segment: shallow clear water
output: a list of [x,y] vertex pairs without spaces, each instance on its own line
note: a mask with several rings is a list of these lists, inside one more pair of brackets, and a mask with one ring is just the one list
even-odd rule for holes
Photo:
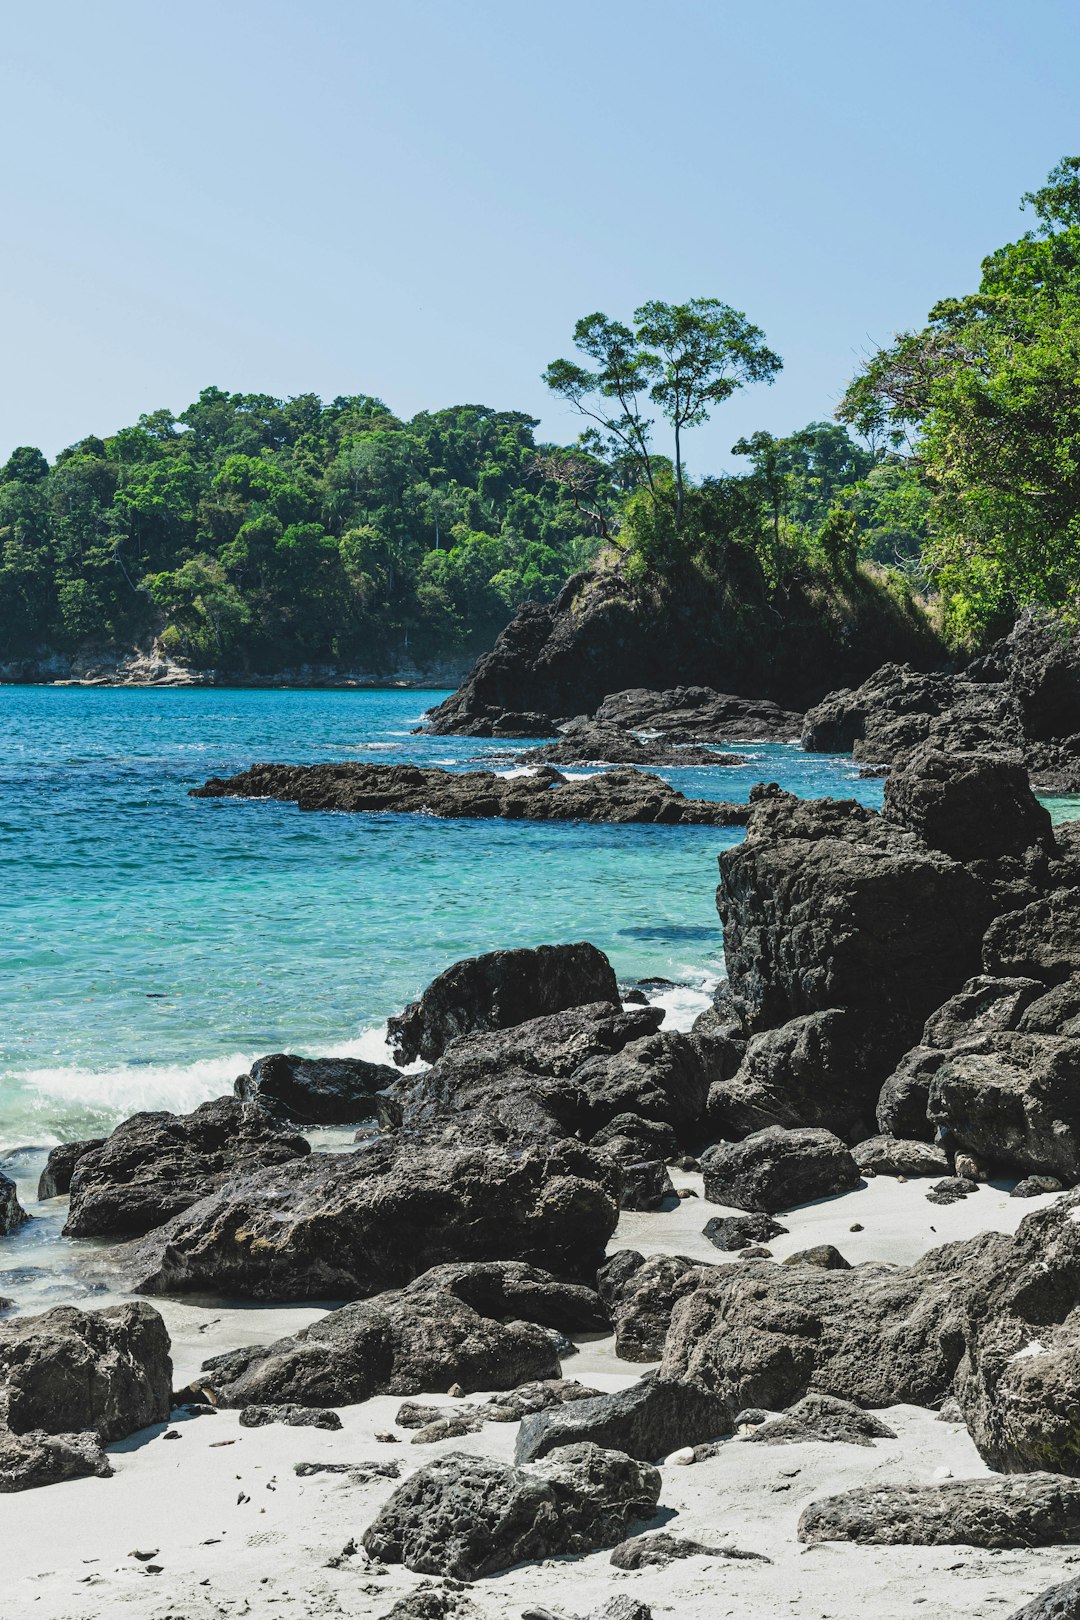
[[[161,690],[0,687],[0,1149],[100,1132],[141,1106],[184,1108],[223,1092],[255,1056],[272,1050],[380,1053],[384,1020],[453,959],[495,947],[589,938],[608,952],[622,979],[657,975],[700,988],[721,971],[721,937],[713,900],[717,852],[742,837],[740,830],[434,820],[426,817],[303,814],[288,804],[190,800],[189,787],[257,760],[400,759],[465,768],[480,756],[512,769],[511,748],[471,740],[412,736],[411,729],[442,692]],[[742,800],[755,780],[774,779],[802,795],[837,794],[879,803],[881,782],[859,779],[850,760],[806,755],[793,747],[736,744],[746,766],[661,772],[688,795]]]

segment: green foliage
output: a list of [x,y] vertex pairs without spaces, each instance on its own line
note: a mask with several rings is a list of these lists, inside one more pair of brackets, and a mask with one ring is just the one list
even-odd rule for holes
[[469,404],[400,421],[372,395],[342,397],[323,405],[313,394],[286,401],[210,388],[178,416],[160,409],[108,438],[89,437],[59,454],[53,468],[34,447],[20,447],[0,471],[0,658],[50,649],[121,646],[157,633],[163,646],[200,664],[271,671],[314,660],[388,665],[406,648],[419,655],[439,656],[482,651],[522,600],[553,596],[566,576],[593,557],[619,501],[608,467],[586,450],[536,445],[532,417]]
[[924,559],[941,600],[945,629],[955,644],[975,645],[1000,631],[1023,605],[1039,605],[1075,618],[1080,611],[1080,158],[1064,158],[1042,188],[1023,199],[1036,212],[1038,227],[985,259],[978,291],[937,303],[922,331],[901,334],[892,346],[874,355],[847,392],[839,415],[857,427],[874,420],[891,436],[912,435],[917,463],[933,504],[924,509],[928,540]]
[[593,371],[565,358],[550,363],[543,376],[548,388],[570,402],[591,424],[583,440],[609,459],[625,459],[637,469],[655,498],[658,493],[655,459],[649,449],[653,421],[644,415],[643,395],[656,405],[672,427],[674,441],[675,525],[682,524],[685,499],[681,433],[708,420],[712,408],[748,382],[771,382],[782,367],[781,359],[765,346],[764,333],[739,312],[713,298],[697,298],[677,306],[653,299],[634,311],[634,330],[598,312],[580,319],[574,329],[574,344],[595,365]]

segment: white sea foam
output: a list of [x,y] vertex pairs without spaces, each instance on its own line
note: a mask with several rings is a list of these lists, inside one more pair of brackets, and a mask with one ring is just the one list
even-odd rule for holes
[[719,980],[716,976],[700,975],[696,983],[683,983],[646,991],[650,1004],[663,1007],[666,1013],[664,1028],[671,1031],[688,1031],[697,1017],[711,1005],[713,992]]

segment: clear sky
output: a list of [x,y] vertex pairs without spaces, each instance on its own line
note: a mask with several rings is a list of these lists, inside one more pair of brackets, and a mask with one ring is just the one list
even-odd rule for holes
[[983,254],[1027,228],[1017,202],[1063,154],[1080,151],[1080,7],[1072,0],[918,0],[892,7],[847,0],[367,0],[97,0],[8,1],[0,23],[2,365],[0,458],[18,443],[37,443],[50,455],[88,432],[106,433],[161,405],[179,411],[206,385],[274,394],[375,392],[401,414],[467,401],[533,412],[550,438],[573,439],[578,422],[538,381],[546,361],[569,351],[574,319],[597,308],[624,318],[644,299],[716,296],[746,312],[786,360],[779,382],[738,394],[687,445],[693,472],[731,467],[730,445],[759,426],[783,433],[831,412],[862,351],[921,319],[936,297],[972,287]]

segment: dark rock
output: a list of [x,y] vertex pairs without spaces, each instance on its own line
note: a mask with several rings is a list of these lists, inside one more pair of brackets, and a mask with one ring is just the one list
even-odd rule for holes
[[1037,613],[1027,612],[1019,618],[1008,639],[1007,679],[1020,708],[1026,735],[1039,740],[1075,737],[1080,730],[1080,643],[1075,633]]
[[51,1149],[45,1166],[39,1178],[38,1199],[42,1201],[68,1193],[73,1172],[78,1160],[85,1154],[103,1146],[106,1138],[96,1138],[61,1144]]
[[1038,980],[1027,978],[998,978],[981,975],[969,979],[961,989],[928,1018],[922,1036],[922,1044],[929,1048],[948,1050],[962,1042],[986,1034],[1019,1027],[1026,1011],[1045,989]]
[[647,1377],[630,1388],[530,1415],[521,1422],[514,1458],[518,1464],[534,1461],[559,1448],[588,1441],[645,1461],[656,1461],[681,1448],[703,1442],[731,1432],[733,1413],[727,1400],[690,1383]]
[[481,1389],[513,1389],[532,1380],[558,1379],[560,1372],[557,1348],[550,1329],[604,1330],[608,1315],[592,1290],[561,1282],[532,1266],[510,1263],[439,1265],[402,1289],[336,1310],[307,1328],[267,1346],[252,1347],[213,1358],[203,1366],[204,1381],[220,1404],[229,1406],[294,1402],[306,1407],[351,1405],[378,1393],[409,1394],[456,1385],[466,1392]]
[[787,1266],[809,1266],[828,1271],[851,1270],[850,1262],[831,1244],[821,1244],[794,1253],[786,1258],[782,1263]]
[[111,1470],[100,1446],[167,1419],[170,1411],[172,1375],[168,1336],[159,1313],[140,1301],[91,1312],[65,1306],[0,1325],[0,1492],[20,1490],[91,1474],[108,1475]]
[[985,750],[995,753],[1023,751],[1022,717],[1015,698],[1004,684],[970,680],[964,676],[919,671],[906,664],[885,663],[858,688],[834,691],[805,714],[801,746],[813,752],[852,752],[857,760],[894,765],[901,763],[926,744],[946,753]]
[[835,1009],[802,1016],[752,1036],[737,1071],[710,1087],[707,1112],[710,1132],[734,1139],[770,1127],[816,1126],[855,1139],[872,1129],[882,1069],[892,1051],[891,1039],[883,1043],[881,1019],[862,1013]]
[[683,686],[660,691],[636,688],[610,693],[598,707],[593,720],[599,725],[658,732],[666,742],[788,741],[799,733],[802,716],[764,699],[740,697],[701,686]]
[[427,1465],[398,1486],[364,1534],[362,1542],[369,1555],[419,1572],[471,1581],[521,1562],[609,1547],[624,1539],[629,1522],[654,1515],[662,1481],[657,1470],[617,1452],[581,1445],[561,1448],[555,1456],[535,1466],[512,1467],[479,1457],[453,1453]]
[[[655,1032],[663,1009],[598,1003],[521,1024],[510,1031],[459,1037],[429,1071],[400,1082],[405,1125],[426,1130],[449,1121],[481,1139],[522,1143],[574,1135],[590,1137],[628,1113],[694,1136],[708,1095],[708,1072],[698,1043],[688,1034]],[[651,1150],[639,1152],[638,1158],[658,1156]]]
[[520,1260],[569,1277],[590,1275],[617,1220],[617,1199],[611,1185],[613,1162],[605,1155],[565,1140],[518,1150],[488,1146],[381,1139],[351,1154],[319,1155],[236,1179],[122,1254],[125,1267],[142,1293],[208,1291],[261,1299],[310,1299],[367,1296],[401,1284],[446,1261]]
[[1029,1176],[1018,1182],[1011,1191],[1010,1196],[1024,1198],[1056,1193],[1062,1190],[1062,1183],[1055,1178],[1047,1176]]
[[[856,1123],[865,1136],[883,1083],[917,1039],[927,1018],[978,966],[982,936],[997,904],[985,883],[940,851],[930,850],[909,832],[850,801],[800,801],[773,786],[751,790],[751,819],[744,843],[721,854],[718,907],[723,921],[729,996],[745,1027],[777,1033],[751,1049],[730,1087],[718,1087],[710,1098],[710,1120],[721,1121],[729,1092],[736,1111],[740,1102],[789,1109],[788,1123],[827,1118],[843,1130]],[[830,1017],[777,1030],[816,1013]],[[755,1115],[742,1114],[738,1132],[755,1123]]]
[[600,1295],[610,1312],[615,1328],[616,1353],[621,1359],[634,1362],[658,1360],[662,1353],[675,1302],[696,1287],[703,1269],[700,1264],[684,1256],[653,1256],[647,1259],[635,1251],[623,1250],[613,1255],[600,1270],[597,1280]]
[[638,1114],[628,1112],[617,1115],[594,1134],[590,1140],[592,1146],[601,1147],[616,1144],[632,1143],[641,1157],[673,1158],[679,1151],[678,1139],[672,1127],[665,1122],[645,1118]]
[[620,1208],[633,1211],[656,1211],[666,1199],[675,1196],[675,1189],[663,1160],[641,1160],[630,1156],[620,1157],[617,1140],[605,1149],[620,1159],[623,1175],[623,1188],[620,1200]]
[[[854,1444],[868,1447],[878,1438],[897,1439],[896,1432],[882,1421],[848,1401],[823,1394],[811,1393],[778,1416],[766,1413],[766,1421],[754,1427],[752,1432],[739,1436],[744,1440],[767,1444],[781,1444],[813,1441]],[[741,1428],[741,1415],[735,1422]]]
[[530,765],[543,763],[566,766],[613,765],[677,767],[697,766],[724,767],[746,763],[742,756],[699,745],[672,742],[662,737],[640,737],[612,725],[600,724],[583,715],[561,725],[559,740],[524,751],[516,756],[516,763]]
[[1048,985],[1057,985],[1080,972],[1080,887],[1055,891],[1019,911],[998,916],[987,929],[983,950],[984,970],[999,977],[1022,976],[1039,980]]
[[876,1119],[879,1130],[888,1137],[930,1140],[934,1134],[927,1115],[931,1081],[944,1057],[944,1052],[920,1045],[913,1048],[902,1057],[896,1069],[883,1083],[877,1102]]
[[252,1428],[278,1424],[297,1427],[313,1427],[326,1430],[341,1430],[342,1424],[340,1416],[330,1408],[316,1408],[294,1404],[278,1405],[250,1405],[243,1408],[239,1416],[239,1426]]
[[705,1196],[712,1202],[746,1210],[773,1213],[849,1190],[859,1184],[859,1169],[844,1143],[827,1131],[815,1129],[785,1130],[774,1127],[753,1134],[740,1143],[724,1143],[711,1148],[702,1157]]
[[26,1222],[30,1218],[19,1203],[15,1182],[0,1172],[0,1236],[8,1234]]
[[978,1185],[975,1181],[962,1176],[952,1176],[940,1180],[925,1196],[929,1202],[939,1205],[949,1205],[959,1201],[978,1190]]
[[724,1251],[737,1251],[787,1233],[788,1229],[766,1214],[747,1214],[732,1216],[710,1218],[703,1229],[703,1235],[717,1248]]
[[932,848],[941,850],[960,862],[995,861],[1039,845],[1048,852],[1054,847],[1049,813],[1033,796],[1026,771],[1020,761],[986,753],[945,753],[920,748],[892,770],[885,784],[883,816],[911,831]]
[[262,1109],[227,1097],[203,1104],[191,1114],[139,1113],[122,1123],[101,1146],[78,1156],[71,1178],[69,1214],[63,1230],[65,1236],[140,1235],[180,1214],[235,1176],[304,1158],[311,1152],[305,1138],[284,1132]]
[[939,1545],[962,1544],[988,1548],[1021,1548],[1080,1542],[1080,1482],[1049,1473],[1033,1473],[1023,1478],[961,1480],[932,1485],[862,1487],[809,1504],[800,1518],[797,1535],[802,1542],[845,1541],[884,1545]]
[[664,1567],[675,1560],[692,1557],[722,1558],[770,1562],[761,1555],[742,1551],[731,1547],[716,1547],[663,1531],[657,1531],[629,1538],[614,1549],[609,1559],[612,1566],[622,1570],[636,1570],[652,1566]]
[[276,1054],[259,1059],[248,1074],[237,1078],[233,1092],[241,1101],[259,1105],[277,1118],[304,1125],[331,1125],[348,1124],[373,1117],[378,1107],[377,1096],[398,1079],[396,1069],[355,1058],[330,1058],[308,1059],[286,1054]]
[[1080,1576],[1048,1589],[1038,1595],[1011,1616],[1009,1620],[1077,1620],[1080,1615]]
[[589,777],[567,780],[552,766],[508,778],[489,771],[451,772],[438,767],[346,763],[303,766],[258,763],[228,779],[213,778],[190,793],[197,798],[273,799],[296,803],[300,810],[419,814],[465,819],[570,820],[620,824],[727,825],[727,807],[684,796],[656,775],[622,766]]
[[1039,985],[1040,994],[1026,1006],[1019,1018],[1007,1026],[1023,1033],[1046,1034],[1080,1037],[1080,976],[1072,976],[1049,990]]
[[606,956],[590,943],[498,951],[459,961],[439,975],[404,1013],[388,1020],[389,1039],[400,1065],[420,1058],[434,1063],[455,1037],[476,1032],[507,1029],[540,1017],[594,1002],[618,1002],[617,979]]
[[976,1268],[962,1295],[965,1352],[956,1374],[955,1393],[974,1442],[988,1467],[1007,1474],[1047,1468],[1068,1476],[1080,1476],[1080,1451],[1076,1439],[1080,1426],[1080,1344],[1075,1307],[1080,1291],[1080,1227],[1075,1219],[1080,1197],[1075,1191],[1025,1216],[1013,1241],[998,1241],[988,1262]]
[[916,1177],[947,1174],[950,1167],[944,1151],[939,1147],[921,1140],[897,1139],[887,1136],[876,1136],[859,1143],[852,1150],[852,1155],[860,1171],[893,1176]]
[[437,1587],[430,1583],[422,1583],[419,1587],[399,1598],[385,1614],[384,1620],[474,1620],[479,1611],[469,1598],[462,1592],[444,1587]]
[[947,1129],[956,1145],[977,1158],[1023,1174],[1049,1175],[1071,1185],[1080,1178],[1080,1039],[1003,1031],[960,1044],[947,1053],[931,1084],[928,1109],[931,1122]]
[[900,1404],[937,1405],[947,1396],[963,1350],[963,1302],[958,1295],[987,1255],[1010,1240],[986,1237],[934,1250],[910,1269],[864,1264],[842,1273],[753,1261],[737,1266],[702,1267],[673,1309],[660,1370],[664,1378],[694,1381],[730,1399],[733,1413],[753,1405],[781,1411],[813,1390],[872,1407]]

